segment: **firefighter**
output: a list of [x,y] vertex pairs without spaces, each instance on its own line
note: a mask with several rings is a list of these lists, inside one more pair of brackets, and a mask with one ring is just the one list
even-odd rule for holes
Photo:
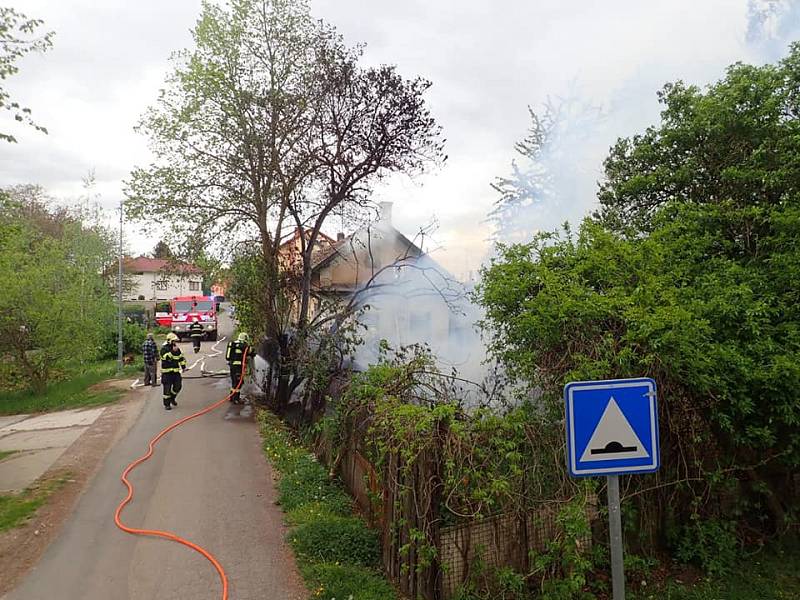
[[166,410],[171,410],[173,406],[177,406],[176,397],[180,391],[182,386],[182,381],[181,372],[186,370],[186,359],[182,354],[177,342],[179,339],[177,335],[173,333],[169,333],[166,338],[165,342],[160,349],[160,354],[162,366],[163,402]]
[[199,321],[197,317],[194,317],[192,323],[189,328],[189,332],[193,343],[194,353],[199,353],[201,345],[201,340],[204,336],[204,332],[202,324]]
[[226,360],[229,365],[231,380],[231,396],[230,401],[235,404],[241,403],[239,390],[237,388],[242,377],[243,361],[245,353],[250,356],[249,337],[247,333],[241,332],[236,341],[232,341],[228,343],[226,351]]

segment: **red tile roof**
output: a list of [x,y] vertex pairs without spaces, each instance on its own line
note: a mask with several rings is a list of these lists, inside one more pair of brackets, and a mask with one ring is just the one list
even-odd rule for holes
[[135,258],[125,258],[124,265],[124,272],[170,272],[193,273],[197,274],[201,273],[200,269],[194,265],[183,263],[177,263],[164,259],[151,258],[143,256]]

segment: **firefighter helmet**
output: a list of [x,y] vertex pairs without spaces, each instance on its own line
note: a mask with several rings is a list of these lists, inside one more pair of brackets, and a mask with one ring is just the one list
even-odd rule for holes
[[166,337],[166,341],[170,342],[174,342],[179,341],[179,337],[174,333],[170,332]]
[[241,332],[238,337],[238,341],[246,343],[250,343],[250,338],[248,334],[245,332]]

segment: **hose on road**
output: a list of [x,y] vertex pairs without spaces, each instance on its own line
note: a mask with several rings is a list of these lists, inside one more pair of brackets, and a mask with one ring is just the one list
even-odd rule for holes
[[245,351],[242,360],[242,371],[237,385],[226,397],[199,411],[182,418],[165,428],[150,440],[147,452],[143,455],[129,464],[121,475],[121,480],[128,490],[127,496],[120,503],[115,512],[114,520],[117,527],[123,531],[131,534],[164,538],[181,544],[190,548],[205,557],[214,567],[219,575],[222,587],[222,600],[228,600],[228,582],[226,574],[221,564],[212,554],[200,546],[171,532],[130,527],[121,522],[121,514],[126,505],[134,498],[134,488],[127,477],[133,469],[150,458],[158,441],[170,432],[188,421],[211,412],[229,400],[235,392],[239,390],[243,382],[247,363],[247,351]]

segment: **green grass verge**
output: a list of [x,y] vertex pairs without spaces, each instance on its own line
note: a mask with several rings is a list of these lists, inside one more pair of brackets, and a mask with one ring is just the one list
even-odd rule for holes
[[375,570],[348,564],[314,563],[300,562],[300,571],[315,599],[320,598],[327,600],[351,599],[358,600],[389,600],[397,598],[397,593],[381,573]]
[[[75,368],[61,380],[50,384],[43,394],[38,394],[26,390],[9,392],[0,390],[0,415],[43,412],[105,404],[117,400],[125,391],[113,389],[92,392],[88,388],[100,382],[116,376],[116,361],[102,361],[85,366],[81,369]],[[142,369],[141,363],[124,367],[123,375],[127,377],[139,373]]]
[[14,450],[10,450],[8,451],[0,451],[0,461],[11,455],[16,453],[18,451]]
[[293,437],[285,425],[272,413],[263,410],[259,416],[264,451],[271,463],[282,474],[278,486],[279,502],[286,514],[287,521],[292,527],[287,538],[294,551],[300,571],[314,599],[326,600],[394,600],[399,596],[380,570],[380,549],[377,536],[360,518],[353,516],[351,499],[342,488],[329,478],[326,468],[304,447]]
[[769,549],[745,559],[728,576],[711,578],[699,581],[690,586],[673,581],[649,592],[641,591],[632,598],[636,600],[787,600],[800,598],[800,548],[787,546],[784,548]]
[[31,487],[18,494],[0,494],[0,533],[22,524],[26,521],[46,502],[49,497],[63,485],[69,475],[65,475],[61,478],[50,480],[37,487]]

